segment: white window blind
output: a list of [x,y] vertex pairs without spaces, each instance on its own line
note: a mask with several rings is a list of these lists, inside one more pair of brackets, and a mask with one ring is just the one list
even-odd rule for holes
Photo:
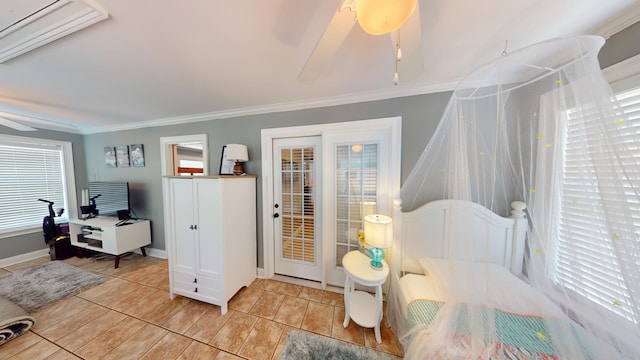
[[[629,291],[624,284],[619,261],[609,240],[612,236],[632,238],[640,232],[640,204],[630,203],[616,191],[621,190],[618,181],[623,181],[622,188],[629,192],[640,189],[640,169],[635,165],[640,154],[640,88],[616,94],[621,109],[626,115],[626,121],[619,120],[620,131],[610,141],[614,143],[626,143],[628,152],[617,154],[623,164],[630,165],[625,171],[626,177],[622,178],[612,166],[610,174],[603,174],[601,169],[607,163],[600,163],[601,167],[597,177],[591,162],[608,161],[605,153],[600,160],[588,151],[586,139],[600,136],[600,117],[586,109],[578,109],[568,114],[564,154],[562,205],[558,224],[559,244],[555,276],[555,280],[566,288],[586,295],[588,299],[617,314],[631,321],[635,321],[632,310],[627,304],[631,304]],[[607,215],[595,212],[602,195],[606,195],[609,200],[606,204],[608,210]],[[619,226],[613,227],[631,229],[630,233],[611,234],[609,229],[614,222],[619,222]],[[572,126],[579,116],[587,121],[586,129]]]
[[346,253],[359,248],[358,232],[363,229],[363,216],[376,212],[377,207],[376,203],[378,183],[378,144],[374,143],[367,144],[356,143],[352,144],[336,145],[336,230],[336,266],[342,266],[342,258]]
[[[40,198],[54,202],[54,210],[60,208],[68,209],[65,190],[65,175],[63,151],[61,146],[41,144],[17,143],[0,140],[0,233],[4,233],[31,228],[42,225],[43,217],[48,215],[48,204],[37,200]],[[56,218],[56,222],[68,220],[65,212],[61,218]]]

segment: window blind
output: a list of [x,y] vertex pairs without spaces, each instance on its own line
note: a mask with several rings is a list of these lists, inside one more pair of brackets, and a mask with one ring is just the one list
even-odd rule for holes
[[[609,166],[610,172],[604,171],[609,164],[605,153],[600,159],[587,150],[588,139],[600,137],[600,117],[589,109],[577,109],[567,115],[567,129],[565,142],[561,210],[558,224],[559,244],[555,276],[556,281],[569,289],[585,295],[588,299],[635,323],[629,292],[624,282],[619,261],[633,261],[618,254],[613,249],[611,237],[633,237],[640,232],[640,204],[630,203],[621,191],[632,192],[640,188],[640,169],[636,166],[640,153],[640,88],[616,94],[621,111],[626,115],[626,120],[619,120],[616,125],[620,127],[615,138],[608,138],[611,143],[625,144],[627,151],[618,154],[622,164],[626,166],[623,177],[618,173],[619,169]],[[606,198],[607,214],[595,212],[602,199]],[[587,122],[587,128],[571,126],[580,116]],[[611,227],[631,230],[626,233],[610,234]],[[599,167],[597,175],[594,163]]]
[[[39,198],[54,202],[54,210],[60,208],[67,208],[65,189],[65,177],[62,147],[37,144],[15,143],[0,141],[0,233],[31,228],[35,226],[41,226],[44,216],[48,215],[48,203],[38,202]],[[55,221],[68,221],[65,213],[61,218]]]
[[378,181],[378,143],[356,143],[349,144],[337,145],[335,149],[336,163],[336,227],[337,231],[336,238],[336,266],[342,266],[342,259],[345,254],[359,248],[358,232],[363,229],[363,216],[376,212],[376,205]]

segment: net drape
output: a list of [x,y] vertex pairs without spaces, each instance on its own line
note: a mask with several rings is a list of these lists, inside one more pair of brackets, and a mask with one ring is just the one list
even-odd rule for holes
[[[402,211],[410,211],[434,199],[457,199],[475,202],[503,216],[508,216],[511,202],[522,201],[527,204],[527,245],[522,280],[551,301],[536,315],[544,323],[544,331],[532,334],[550,345],[555,356],[564,359],[614,359],[639,358],[640,322],[640,202],[640,130],[621,111],[599,67],[597,55],[604,42],[601,37],[584,36],[568,39],[556,39],[534,45],[502,57],[470,74],[455,90],[435,132],[401,190]],[[461,359],[495,358],[495,346],[503,341],[495,324],[504,316],[498,310],[510,304],[510,288],[493,283],[488,268],[482,278],[475,278],[469,272],[455,271],[443,289],[443,304],[431,324],[401,335],[407,358],[441,358],[446,353]],[[478,254],[453,246],[448,259],[474,259]],[[391,301],[389,311],[391,320],[398,320],[400,312]],[[402,270],[402,264],[392,264],[396,271]]]

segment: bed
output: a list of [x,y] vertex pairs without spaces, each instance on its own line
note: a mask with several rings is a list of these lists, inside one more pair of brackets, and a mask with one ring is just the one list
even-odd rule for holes
[[[527,221],[524,215],[524,203],[512,202],[511,218],[502,217],[475,203],[455,200],[441,200],[428,203],[409,213],[396,214],[402,217],[400,251],[394,252],[390,295],[388,299],[387,318],[401,340],[407,358],[432,358],[551,359],[558,358],[550,338],[558,339],[567,334],[585,336],[563,313],[559,307],[524,281],[522,272]],[[477,339],[477,333],[493,334],[491,339]],[[578,345],[581,352],[588,346],[585,341]],[[446,317],[442,312],[456,312],[450,317]]]

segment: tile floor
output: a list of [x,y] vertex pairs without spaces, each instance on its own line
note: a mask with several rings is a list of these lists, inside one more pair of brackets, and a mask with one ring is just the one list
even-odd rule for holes
[[[402,350],[394,333],[383,324],[381,331],[383,343],[377,345],[372,329],[364,329],[351,321],[347,329],[343,328],[344,306],[342,294],[273,280],[257,279],[249,287],[241,289],[231,300],[227,314],[220,315],[220,307],[178,296],[173,302],[168,295],[168,265],[166,260],[132,254],[121,259],[119,270],[114,268],[112,259],[80,258],[75,257],[63,261],[103,275],[108,279],[103,284],[44,308],[33,314],[37,322],[29,332],[0,347],[0,359],[167,359],[277,359],[289,330],[300,329],[402,357]],[[0,275],[49,262],[48,256],[0,269]]]

